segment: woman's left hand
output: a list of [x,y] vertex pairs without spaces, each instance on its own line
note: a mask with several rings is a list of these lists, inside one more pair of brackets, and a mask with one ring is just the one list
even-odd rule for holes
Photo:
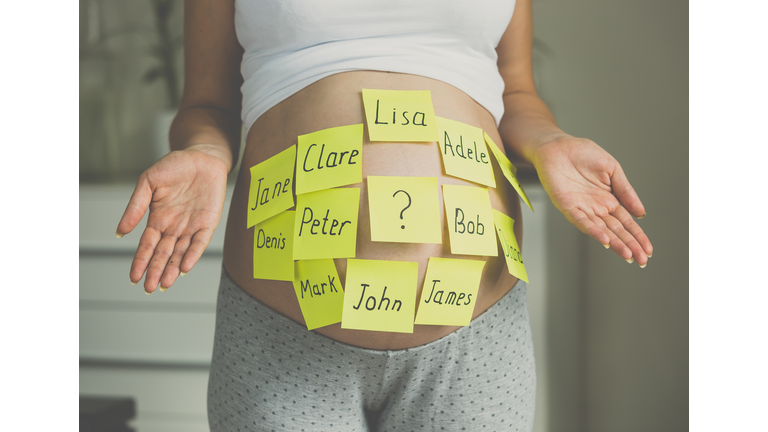
[[648,238],[632,216],[643,218],[646,214],[644,207],[625,175],[619,163],[606,151],[590,140],[561,134],[555,136],[537,148],[533,156],[533,162],[543,186],[557,209],[561,211],[572,224],[629,262],[636,261],[644,268],[654,249]]

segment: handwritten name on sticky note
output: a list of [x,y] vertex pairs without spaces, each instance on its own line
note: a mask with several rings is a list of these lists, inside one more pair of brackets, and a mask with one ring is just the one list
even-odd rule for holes
[[342,318],[342,309],[344,297],[343,287],[340,282],[333,259],[322,259],[320,260],[304,260],[296,262],[296,278],[293,282],[294,289],[308,330],[311,330],[340,322]]
[[493,216],[488,189],[479,187],[443,184],[443,194],[447,224],[449,235],[451,251],[454,254],[493,256],[498,256],[496,240],[493,231]]
[[385,141],[430,142],[438,140],[438,131],[430,91],[408,91],[363,89],[362,94],[370,141]]
[[446,173],[450,175],[492,187],[496,186],[491,159],[484,141],[482,129],[453,120],[437,117],[437,121],[440,139],[438,143]]
[[452,259],[433,257],[429,259],[424,285],[418,305],[418,310],[414,324],[465,326],[469,324],[473,313],[485,261]]
[[295,211],[285,211],[254,226],[253,277],[259,279],[294,281],[293,240],[293,232],[295,216]]
[[247,229],[293,206],[294,202],[291,182],[293,178],[296,154],[296,146],[294,145],[280,153],[250,168],[251,179],[248,202]]
[[528,276],[524,264],[521,252],[518,245],[514,231],[514,219],[494,209],[494,219],[497,235],[502,248],[509,273],[518,278],[528,282]]
[[391,242],[420,243],[442,243],[442,235],[439,210],[438,181],[437,177],[407,177],[367,176],[369,208],[371,225],[371,237],[372,241]]
[[351,258],[355,257],[360,192],[359,188],[338,188],[308,193],[297,196],[296,214],[294,225],[294,243],[293,260],[332,258]]
[[418,273],[418,263],[412,262],[367,260],[349,259],[347,263],[347,274],[341,327],[351,329],[412,333],[413,329]]
[[301,194],[346,185],[362,182],[362,162],[363,124],[358,124],[327,129],[312,133],[298,136],[298,150],[296,174],[296,194]]
[[532,211],[534,211],[530,200],[520,184],[516,177],[516,172],[517,170],[502,151],[488,135],[488,134],[484,132],[484,138],[488,147],[494,155],[499,165],[502,172],[509,182]]

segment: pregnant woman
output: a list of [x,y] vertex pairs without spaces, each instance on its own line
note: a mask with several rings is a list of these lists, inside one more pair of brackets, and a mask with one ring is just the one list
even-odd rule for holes
[[[441,208],[443,244],[377,242],[371,240],[367,176],[437,177],[439,185],[479,185],[444,173],[438,145],[408,142],[370,142],[367,125],[363,134],[362,182],[343,187],[361,189],[355,259],[417,262],[419,298],[430,257],[485,261],[469,326],[415,325],[412,333],[357,330],[334,324],[308,331],[292,282],[253,278],[254,229],[246,223],[251,177],[249,169],[296,144],[298,136],[330,128],[366,123],[361,89],[429,90],[435,115],[482,129],[507,154],[532,163],[555,206],[578,228],[626,260],[645,267],[653,247],[633,218],[646,216],[643,207],[615,159],[590,140],[572,137],[559,129],[545,104],[538,98],[531,73],[532,37],[531,1],[407,1],[188,0],[185,10],[185,84],[183,100],[170,132],[172,151],[143,173],[117,229],[118,238],[134,229],[148,208],[150,215],[129,273],[133,284],[144,278],[145,292],[164,291],[193,268],[210,240],[222,214],[228,172],[235,166],[243,124],[246,144],[227,222],[208,401],[210,427],[215,431],[262,430],[350,431],[381,430],[532,430],[536,381],[524,283],[508,273],[504,257],[452,255],[445,213]],[[489,188],[492,207],[515,220],[514,231],[522,249],[522,216],[519,196],[495,165],[496,188]],[[346,280],[347,259],[335,259],[340,281]]]

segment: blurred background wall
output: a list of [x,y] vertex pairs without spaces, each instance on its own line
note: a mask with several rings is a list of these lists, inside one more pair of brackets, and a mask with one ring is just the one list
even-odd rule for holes
[[[557,270],[548,272],[546,307],[554,321],[544,330],[549,374],[543,385],[550,401],[544,422],[548,431],[682,431],[688,429],[688,7],[687,1],[566,0],[534,0],[536,47],[534,63],[537,82],[543,99],[549,104],[562,128],[571,134],[592,139],[617,157],[649,213],[640,223],[654,244],[655,252],[647,268],[630,265],[568,225],[552,207],[545,214],[548,263]],[[164,78],[151,76],[159,61],[151,53],[158,42],[155,17],[150,1],[81,0],[80,163],[82,185],[130,183],[155,160],[153,123],[172,106]],[[168,19],[170,35],[181,35],[181,2],[177,2]],[[174,61],[181,67],[180,48]]]
[[116,0],[80,0],[80,182],[101,182],[132,181],[158,158],[157,144],[168,146],[163,132],[155,130],[156,123],[166,121],[179,102],[170,94],[180,95],[183,82],[183,2],[178,0],[141,0],[128,2]]
[[[561,419],[553,405],[552,430],[613,431],[680,431],[688,429],[688,30],[688,2],[681,1],[586,0],[582,1],[534,0],[535,35],[550,48],[547,56],[538,62],[539,83],[543,98],[549,103],[562,129],[572,134],[593,139],[618,159],[644,204],[648,216],[639,222],[654,244],[654,254],[645,270],[625,263],[583,234],[569,250],[578,256],[561,256],[557,262],[577,261],[581,269],[580,287],[562,288],[563,306],[556,298],[550,306],[581,325],[579,333],[566,327],[552,336],[553,349],[563,349],[578,340],[580,355],[576,382],[565,380],[578,395],[578,406],[571,406],[564,400]],[[557,234],[567,235],[566,228],[559,227],[561,216],[550,212],[549,241],[557,243]],[[580,308],[578,317],[569,316],[571,306]],[[557,395],[556,382],[552,383],[551,393]],[[580,427],[568,426],[574,420]],[[564,365],[554,370],[569,370]],[[559,285],[551,282],[554,291]]]

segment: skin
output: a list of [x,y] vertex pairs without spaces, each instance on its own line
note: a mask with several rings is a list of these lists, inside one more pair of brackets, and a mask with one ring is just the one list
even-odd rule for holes
[[650,241],[632,217],[643,218],[646,214],[645,209],[617,161],[591,140],[570,136],[557,127],[554,117],[537,94],[533,80],[532,61],[533,21],[530,1],[518,1],[512,21],[497,47],[499,70],[505,82],[504,102],[505,112],[498,129],[508,152],[533,164],[545,189],[556,208],[562,212],[569,222],[626,260],[633,260],[644,268],[653,250]]
[[[436,115],[480,127],[512,157],[532,163],[553,203],[572,224],[626,260],[632,259],[644,267],[653,250],[650,241],[633,218],[645,216],[645,210],[617,161],[594,142],[570,136],[559,129],[550,111],[537,95],[531,72],[532,24],[530,0],[518,0],[514,16],[497,49],[499,70],[505,82],[505,113],[497,130],[493,117],[481,106],[457,88],[425,77],[373,71],[357,71],[333,75],[308,86],[263,114],[249,129],[243,159],[243,167],[256,165],[295,143],[297,136],[327,128],[364,122],[360,89],[431,90]],[[222,214],[227,174],[233,167],[240,142],[240,63],[243,53],[234,33],[234,2],[194,0],[185,4],[185,90],[179,111],[171,129],[171,152],[142,174],[116,232],[119,237],[133,230],[149,208],[150,215],[130,270],[130,281],[135,284],[144,276],[144,290],[149,293],[172,286],[179,275],[191,271],[207,245]],[[224,245],[224,265],[230,275],[245,291],[297,322],[304,323],[291,283],[253,279],[253,229],[244,229],[250,172],[242,168],[234,190]],[[473,317],[477,317],[512,288],[517,279],[508,274],[502,257],[472,257],[451,255],[445,225],[442,245],[371,243],[365,183],[347,186],[361,188],[357,258],[419,262],[419,293],[423,284],[427,261],[432,256],[486,260]],[[363,175],[414,175],[438,177],[439,184],[471,184],[443,174],[439,155],[433,145],[406,143],[368,143],[366,132],[363,153]],[[376,349],[400,349],[423,344],[455,331],[455,326],[415,326],[413,334],[348,330],[336,324],[315,331],[345,343]],[[522,221],[518,197],[496,168],[497,189],[490,189],[492,206],[516,220],[515,233],[522,249]],[[341,281],[345,280],[346,260],[336,260]],[[316,108],[333,105],[333,110]]]

